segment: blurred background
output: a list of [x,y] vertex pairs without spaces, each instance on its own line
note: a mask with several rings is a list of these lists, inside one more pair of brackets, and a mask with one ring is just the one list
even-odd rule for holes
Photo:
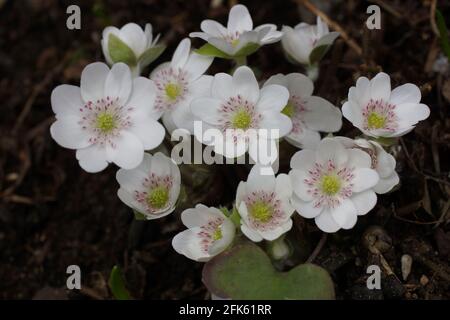
[[[49,99],[52,89],[63,82],[78,85],[82,69],[89,63],[103,60],[100,43],[102,29],[109,25],[120,27],[128,22],[151,23],[155,32],[160,33],[168,48],[143,74],[147,76],[158,64],[169,60],[177,43],[191,32],[198,31],[201,21],[207,18],[226,24],[229,8],[238,1],[214,0],[68,1],[44,0],[0,1],[0,299],[111,299],[107,284],[111,267],[121,265],[129,290],[138,299],[208,299],[209,295],[201,281],[202,265],[175,253],[170,240],[183,227],[179,218],[182,207],[166,218],[146,222],[135,220],[131,211],[117,197],[116,166],[97,174],[88,174],[79,167],[73,151],[58,146],[49,136],[49,126],[54,120]],[[239,1],[247,5],[256,26],[265,23],[294,26],[302,21],[316,23],[311,5],[330,18],[345,34],[337,40],[322,62],[315,92],[340,107],[347,96],[348,89],[360,75],[371,76],[382,70],[390,74],[394,86],[408,82],[414,83],[421,88],[424,103],[431,107],[431,117],[402,139],[400,144],[390,150],[396,156],[401,182],[400,188],[380,198],[377,208],[360,220],[354,229],[331,236],[315,261],[331,272],[339,299],[450,299],[450,228],[449,175],[450,121],[449,116],[450,86],[449,67],[442,55],[432,12],[438,6],[450,26],[450,2],[442,0],[314,1],[290,0],[264,1]],[[248,167],[237,166],[216,166],[205,171],[184,169],[187,197],[184,207],[200,202],[210,205],[231,206],[238,181],[247,179]],[[279,43],[263,47],[247,61],[261,80],[277,73],[303,72],[302,68],[287,63]],[[295,216],[297,242],[308,254],[322,235],[311,222]],[[366,287],[366,265],[385,262],[388,267],[383,269],[383,290],[370,291]],[[82,290],[66,291],[66,268],[73,264],[79,265],[82,272]],[[381,7],[382,27],[379,31],[365,28],[367,6],[377,4]],[[66,8],[73,3],[81,7],[81,30],[68,30]],[[402,276],[401,257],[404,253],[411,255],[414,262],[406,281]],[[284,144],[280,172],[288,171],[287,161],[296,150]],[[227,61],[215,61],[209,73],[228,71],[232,65]],[[341,134],[353,137],[358,134],[346,121]],[[199,47],[203,42],[195,38],[193,45]]]

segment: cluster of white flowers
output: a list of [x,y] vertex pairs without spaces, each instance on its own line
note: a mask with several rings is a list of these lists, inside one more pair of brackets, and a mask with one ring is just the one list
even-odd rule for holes
[[[164,51],[165,46],[158,43],[159,35],[153,38],[151,25],[147,24],[144,30],[132,22],[121,28],[106,27],[101,43],[105,58],[110,67],[100,62],[90,64],[82,71],[80,86],[60,85],[52,91],[51,102],[56,119],[50,129],[52,138],[63,147],[76,150],[76,159],[86,172],[101,172],[112,162],[120,167],[116,175],[119,185],[118,198],[137,213],[149,220],[164,217],[175,210],[181,187],[180,169],[169,157],[158,151],[153,155],[144,152],[153,150],[161,144],[167,131],[185,129],[203,144],[213,146],[215,153],[234,159],[248,153],[257,163],[250,171],[247,181],[242,181],[237,188],[233,210],[219,209],[200,204],[181,213],[181,220],[188,229],[175,236],[172,243],[177,252],[197,261],[207,261],[232,245],[237,229],[253,242],[277,240],[292,228],[292,215],[296,212],[304,218],[314,218],[317,227],[326,233],[354,227],[359,215],[365,215],[376,206],[377,194],[389,193],[399,182],[395,158],[383,148],[383,144],[409,132],[430,114],[429,108],[420,102],[421,94],[418,86],[408,83],[391,90],[391,82],[388,74],[380,73],[370,80],[362,76],[350,90],[341,110],[330,102],[313,94],[314,85],[311,79],[301,73],[278,74],[267,79],[261,87],[252,69],[247,66],[238,66],[232,74],[218,73],[213,76],[205,74],[215,58],[235,59],[237,64],[264,45],[280,41],[289,61],[304,65],[307,71],[318,64],[340,33],[329,31],[328,26],[318,17],[316,26],[301,23],[294,28],[284,26],[280,32],[272,23],[253,28],[253,21],[245,5],[236,5],[231,9],[226,27],[216,21],[206,20],[201,23],[201,32],[193,32],[189,36],[203,39],[208,43],[198,50],[191,50],[191,39],[182,39],[170,60],[154,68],[149,77],[140,76],[141,72]],[[283,138],[300,150],[290,160],[290,173],[275,175],[271,167],[258,163],[258,147],[262,140],[276,150],[276,141]],[[329,135],[342,129],[342,115],[364,134],[356,139]],[[214,129],[223,133],[222,139],[210,139],[194,130],[195,121],[201,122],[203,129]],[[269,130],[277,130],[278,136],[267,135]],[[329,133],[323,139],[320,133]]]

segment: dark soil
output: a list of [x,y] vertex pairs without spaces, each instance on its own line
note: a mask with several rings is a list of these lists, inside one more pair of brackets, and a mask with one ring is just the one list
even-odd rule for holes
[[[60,83],[78,84],[82,68],[89,63],[103,60],[100,45],[101,32],[106,25],[120,26],[130,21],[142,24],[150,22],[168,44],[168,49],[153,65],[169,60],[177,43],[191,32],[199,30],[200,22],[207,17],[226,22],[229,1],[214,9],[207,0],[75,1],[28,0],[21,1],[1,0],[0,4],[0,259],[0,299],[63,298],[77,299],[111,298],[107,285],[110,269],[117,264],[124,270],[128,287],[134,297],[150,299],[203,299],[209,297],[201,281],[202,264],[191,261],[175,253],[171,246],[171,239],[182,227],[179,217],[182,207],[168,217],[147,222],[134,220],[132,213],[117,197],[116,167],[111,166],[100,174],[87,174],[78,166],[74,152],[60,147],[49,136],[49,126],[54,120],[50,104],[51,90]],[[449,112],[450,80],[448,74],[440,75],[430,69],[440,51],[439,45],[430,23],[430,6],[434,1],[405,0],[401,1],[374,1],[382,7],[382,29],[370,31],[365,28],[366,8],[373,2],[359,1],[334,1],[325,12],[343,28],[362,49],[362,54],[355,53],[342,39],[337,41],[322,63],[315,93],[340,106],[358,76],[372,76],[381,69],[391,75],[394,86],[411,81],[421,87],[424,103],[431,107],[431,117],[402,139],[400,146],[392,150],[396,155],[402,184],[394,192],[380,197],[375,209],[360,219],[354,229],[330,235],[315,261],[332,272],[338,299],[449,299],[450,219],[450,188],[449,171],[450,125]],[[231,206],[238,181],[245,178],[249,168],[237,166],[216,166],[209,172],[203,186],[188,185],[188,203]],[[257,25],[270,22],[292,26],[311,17],[307,10],[293,1],[255,1],[245,1]],[[258,68],[261,80],[279,72],[285,73],[303,71],[285,61],[279,43],[263,48],[249,59],[249,65]],[[322,235],[312,222],[296,217],[297,230],[303,230],[300,245],[310,254]],[[383,290],[370,291],[366,287],[366,267],[371,264],[383,265]],[[73,264],[79,265],[82,271],[82,291],[66,292],[66,267]],[[66,29],[66,7],[75,2],[80,5],[82,13],[82,29],[73,31]],[[402,278],[400,259],[403,253],[413,256],[412,270],[406,281]],[[286,160],[296,150],[284,145],[281,171],[287,172]],[[450,26],[450,7],[448,1],[438,1],[438,5]],[[230,70],[230,63],[222,61],[214,64],[211,73]],[[355,137],[358,133],[347,121],[341,134]]]

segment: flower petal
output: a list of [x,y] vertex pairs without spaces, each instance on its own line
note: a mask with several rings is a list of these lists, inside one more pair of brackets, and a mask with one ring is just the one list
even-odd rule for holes
[[397,105],[394,110],[395,113],[399,119],[400,125],[402,127],[410,126],[416,124],[420,121],[428,118],[430,114],[430,110],[428,106],[424,104],[408,103],[402,103],[404,104]]
[[294,169],[289,172],[289,177],[291,178],[291,182],[293,189],[294,193],[302,200],[307,202],[313,200],[313,196],[309,191],[308,193],[309,188],[305,182],[309,177],[309,176],[306,171]]
[[194,52],[190,54],[186,63],[184,66],[184,70],[188,72],[191,79],[192,80],[198,79],[201,75],[205,73],[212,63],[214,59],[213,57],[198,54]]
[[306,149],[307,150],[301,150],[296,152],[292,157],[290,161],[290,167],[293,169],[297,169],[302,170],[306,172],[310,169],[315,162],[316,158],[315,157],[315,151]]
[[148,116],[136,120],[132,127],[127,130],[135,135],[142,143],[145,150],[150,150],[154,149],[161,144],[164,138],[165,134],[165,130],[163,126],[156,120]]
[[354,126],[358,128],[362,128],[363,122],[363,118],[361,109],[358,104],[351,100],[347,100],[349,101],[345,102],[342,108],[342,113],[344,117],[354,125]]
[[243,97],[251,102],[256,104],[259,98],[260,92],[258,83],[255,76],[253,72],[249,67],[245,66],[241,66],[234,72],[232,81],[235,93],[242,95]]
[[320,135],[317,131],[311,130],[305,127],[300,130],[296,132],[292,131],[285,137],[288,142],[293,145],[299,148],[306,149],[316,149],[321,139]]
[[109,97],[113,99],[118,98],[118,103],[124,105],[128,100],[130,96],[132,88],[132,79],[131,72],[129,68],[126,64],[122,63],[115,63],[112,67],[106,78],[104,90],[104,96]]
[[80,166],[86,171],[92,173],[100,172],[106,168],[108,164],[106,157],[106,149],[97,145],[90,145],[92,146],[82,149],[78,149],[76,153],[76,157],[79,162]]
[[95,62],[88,65],[83,69],[80,82],[81,94],[84,101],[85,102],[91,101],[94,102],[103,98],[104,98],[104,87],[106,79],[110,71],[107,65],[103,63],[99,62]]
[[253,22],[248,10],[246,6],[238,4],[233,6],[230,11],[227,26],[228,31],[232,34],[237,33],[235,32],[241,33],[245,31],[249,31],[253,29]]
[[147,38],[144,32],[140,26],[135,23],[128,23],[120,29],[119,35],[120,39],[126,43],[135,54],[137,58],[145,51],[147,44]]
[[386,73],[380,72],[370,81],[370,86],[371,98],[374,100],[380,100],[380,99],[386,102],[389,101],[390,96],[391,92],[391,86],[390,77]]
[[185,38],[180,42],[175,51],[172,58],[171,62],[171,66],[176,70],[179,68],[184,68],[189,56],[191,46],[191,42],[189,38]]
[[273,84],[271,85],[265,86],[261,89],[259,99],[257,105],[257,109],[262,112],[271,110],[272,111],[276,111],[281,112],[288,102],[289,97],[289,93],[287,89],[280,85]]
[[211,89],[211,93],[214,98],[217,98],[224,101],[228,100],[230,97],[235,95],[233,84],[233,78],[229,74],[223,73],[219,73],[215,74]]
[[80,116],[80,108],[82,108],[84,104],[81,97],[81,91],[79,87],[71,85],[59,85],[52,91],[51,98],[52,111],[56,114],[56,117],[65,116]]
[[218,99],[214,98],[210,98],[204,97],[206,98],[202,98],[194,99],[191,103],[190,108],[192,113],[198,118],[211,124],[216,124],[216,125],[220,123],[221,116],[220,109],[222,105],[222,101]]
[[151,116],[155,121],[161,117],[162,112],[156,110],[154,106],[156,95],[156,88],[155,83],[151,80],[147,78],[143,77],[138,77],[133,80],[133,89],[130,97],[126,105],[134,109],[133,114],[137,114],[137,117],[146,116]]
[[299,215],[305,218],[314,218],[321,214],[323,210],[323,206],[316,207],[314,206],[314,202],[312,201],[304,201],[302,200],[294,194],[291,198],[291,203]]
[[216,21],[207,19],[202,21],[200,27],[201,30],[207,34],[211,36],[218,37],[224,37],[226,36],[228,32],[226,28],[221,24]]
[[335,139],[329,138],[324,138],[319,144],[316,151],[316,159],[322,162],[322,163],[326,163],[327,161],[332,160],[337,167],[346,163],[348,159],[348,155],[347,151],[343,145]]
[[366,152],[362,150],[358,149],[349,149],[348,152],[349,157],[348,162],[349,166],[351,166],[355,168],[371,168],[372,160],[369,154]]
[[114,141],[115,145],[114,147],[108,146],[106,147],[107,152],[108,160],[114,163],[120,167],[126,169],[131,169],[135,168],[142,162],[144,155],[144,147],[142,143],[135,135],[131,133],[126,131],[122,131],[119,136]]
[[341,228],[346,229],[350,229],[356,224],[357,218],[357,210],[353,202],[349,199],[344,199],[338,206],[332,209],[328,209],[333,219]]
[[378,183],[379,179],[379,177],[376,171],[372,169],[366,168],[358,168],[354,170],[354,179],[352,180],[353,186],[352,190],[354,191],[352,192],[361,192],[365,190],[369,189],[373,187]]
[[300,73],[291,73],[287,75],[286,76],[288,83],[288,89],[291,95],[295,95],[304,98],[308,97],[312,95],[314,89],[314,85],[312,81],[306,76]]
[[384,178],[380,178],[380,179],[377,184],[373,187],[373,190],[378,194],[384,194],[388,192],[399,183],[400,180],[398,175],[395,171],[389,176]]
[[219,217],[224,217],[221,211],[213,207],[209,208],[202,204],[198,204],[193,208],[187,209],[183,211],[181,215],[181,219],[183,223],[187,228],[200,227],[207,224],[210,220]]
[[377,197],[374,191],[370,190],[367,190],[362,192],[354,194],[352,196],[350,199],[354,206],[355,206],[358,215],[364,215],[374,208],[377,202]]
[[291,119],[287,116],[277,111],[267,111],[262,113],[262,118],[259,123],[260,129],[273,130],[278,130],[278,136],[279,138],[283,137],[289,133],[292,129],[292,123]]
[[172,245],[175,251],[195,261],[204,262],[208,261],[212,257],[207,253],[203,252],[201,243],[201,239],[197,234],[202,230],[198,227],[196,228],[188,229],[182,232],[177,234],[172,240]]
[[329,233],[333,233],[339,230],[341,228],[340,227],[333,218],[331,214],[328,210],[325,210],[319,215],[315,217],[315,222],[318,228],[323,231]]
[[310,96],[305,98],[306,106],[309,111],[304,113],[303,119],[308,128],[316,131],[329,132],[334,132],[339,131],[342,125],[342,116],[340,110],[328,101],[320,97],[314,96]]
[[391,104],[398,105],[406,103],[412,103],[417,104],[420,102],[421,98],[421,91],[416,85],[409,83],[402,85],[395,88],[392,92],[390,96],[390,101],[389,101]]
[[272,175],[262,174],[263,172],[266,173],[267,168],[259,164],[255,164],[252,168],[248,176],[246,183],[246,189],[248,193],[251,193],[257,191],[273,192],[275,190],[276,182],[275,176],[273,173]]
[[89,140],[90,137],[88,132],[85,130],[83,130],[79,123],[80,119],[79,117],[71,116],[59,117],[56,122],[54,122],[50,128],[50,132],[52,137],[57,143],[63,147],[71,149],[79,149],[88,147],[92,144]]

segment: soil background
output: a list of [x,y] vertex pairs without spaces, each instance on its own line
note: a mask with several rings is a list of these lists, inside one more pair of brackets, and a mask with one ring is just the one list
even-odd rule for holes
[[[192,0],[92,1],[0,0],[0,299],[112,299],[107,284],[109,274],[114,264],[122,267],[130,293],[137,299],[208,299],[209,295],[201,281],[202,265],[177,254],[171,247],[171,238],[183,228],[179,216],[183,206],[167,217],[145,222],[135,220],[131,211],[117,197],[116,167],[112,165],[99,174],[88,174],[79,167],[74,152],[58,146],[49,136],[49,126],[54,120],[50,102],[51,89],[62,83],[78,85],[82,69],[89,63],[103,60],[100,43],[102,29],[108,25],[121,26],[130,21],[142,25],[150,21],[156,33],[161,33],[169,48],[149,68],[169,60],[178,42],[192,31],[199,31],[200,22],[207,18],[226,23],[229,8],[236,1],[222,1]],[[312,1],[341,27],[361,51],[340,37],[323,60],[315,92],[340,107],[347,96],[348,89],[360,75],[371,76],[382,70],[390,74],[394,86],[408,82],[416,83],[421,89],[424,103],[431,107],[431,116],[390,150],[396,157],[402,184],[392,192],[379,197],[378,205],[366,216],[360,217],[354,229],[329,236],[314,261],[331,272],[339,299],[449,299],[450,217],[449,208],[450,80],[448,71],[434,72],[433,65],[440,54],[440,47],[430,19],[431,7],[436,4],[450,26],[450,2],[407,0],[380,1]],[[248,166],[214,166],[199,178],[188,167],[182,170],[195,177],[186,181],[187,197],[184,207],[200,202],[210,205],[231,206],[238,182],[247,178]],[[315,18],[300,1],[253,1],[241,1],[247,5],[256,25],[264,23],[293,26],[302,21],[314,22]],[[262,80],[276,73],[304,72],[301,68],[287,62],[278,43],[262,48],[247,61]],[[293,239],[299,246],[298,262],[305,261],[323,235],[311,222],[296,216]],[[66,291],[66,268],[74,263],[82,269],[82,290]],[[368,290],[366,267],[371,264],[382,265],[383,278],[381,290]],[[365,28],[367,6],[377,4],[381,7],[382,27],[379,31]],[[81,30],[68,30],[66,8],[77,3],[81,9]],[[402,276],[401,258],[405,253],[413,257],[411,271],[405,281]],[[288,170],[287,160],[296,150],[282,143],[281,173]],[[216,61],[209,73],[226,72],[233,66],[227,61]],[[345,120],[341,135],[353,137],[359,133]],[[192,43],[198,48],[203,42],[197,39]]]

